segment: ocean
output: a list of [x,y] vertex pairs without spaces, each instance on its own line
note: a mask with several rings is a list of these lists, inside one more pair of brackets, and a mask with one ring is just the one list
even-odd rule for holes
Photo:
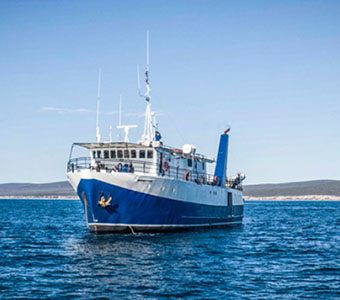
[[340,202],[272,201],[246,203],[243,225],[229,228],[176,233],[124,235],[111,234],[97,235],[86,231],[83,209],[79,201],[55,200],[0,200],[0,298],[51,299],[174,299],[178,298],[199,299],[340,299]]

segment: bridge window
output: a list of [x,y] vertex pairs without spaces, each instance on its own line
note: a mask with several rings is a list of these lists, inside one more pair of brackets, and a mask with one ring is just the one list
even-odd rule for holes
[[145,150],[140,150],[139,153],[139,158],[145,158]]
[[187,161],[188,167],[192,167],[192,159],[188,159]]
[[109,151],[108,150],[104,150],[104,159],[108,159],[109,157]]
[[111,150],[110,152],[111,158],[112,159],[116,158],[116,151],[115,150]]
[[202,170],[206,169],[205,168],[205,165],[203,161],[202,163]]
[[124,158],[129,158],[129,151],[130,150],[126,149],[124,151]]
[[92,151],[92,154],[93,158],[96,158],[96,151]]
[[132,149],[131,152],[131,158],[136,158],[136,150]]
[[148,159],[152,159],[153,157],[153,150],[148,150],[147,153],[147,157]]
[[117,154],[118,158],[123,158],[123,151],[121,150],[117,150]]
[[101,151],[97,151],[97,158],[101,158]]

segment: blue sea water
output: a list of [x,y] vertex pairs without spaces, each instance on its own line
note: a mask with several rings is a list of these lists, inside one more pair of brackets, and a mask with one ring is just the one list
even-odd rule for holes
[[340,202],[247,202],[245,206],[245,218],[242,226],[223,229],[176,233],[158,234],[118,235],[110,234],[96,235],[86,231],[83,210],[80,201],[26,200],[0,200],[0,299],[22,298],[43,299],[49,298],[106,299],[173,299],[177,298],[202,299],[340,299]]

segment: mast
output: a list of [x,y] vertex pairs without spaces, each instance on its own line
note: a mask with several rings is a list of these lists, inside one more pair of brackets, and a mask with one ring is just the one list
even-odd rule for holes
[[[149,76],[149,31],[147,31],[146,40],[146,57],[145,78],[145,86],[146,90],[144,95],[140,95],[146,100],[145,120],[144,127],[144,131],[142,137],[142,143],[148,145],[153,141],[154,137],[154,129],[153,118],[151,108],[151,99],[150,92],[151,92]],[[139,67],[138,69],[138,82],[139,80]]]
[[99,124],[99,115],[100,103],[100,99],[101,93],[100,95],[101,89],[101,69],[99,69],[98,80],[97,100],[97,104],[96,119],[96,142],[99,143],[101,138]]

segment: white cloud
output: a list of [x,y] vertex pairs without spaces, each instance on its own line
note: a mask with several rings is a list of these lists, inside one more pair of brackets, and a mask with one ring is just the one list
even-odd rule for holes
[[[62,114],[84,113],[96,113],[94,112],[96,111],[85,108],[70,108],[54,107],[49,106],[45,107],[40,108],[40,112],[48,112]],[[119,113],[116,111],[108,111],[106,112],[100,112],[100,114],[105,115],[114,115]]]
[[145,113],[143,112],[130,112],[126,114],[127,116],[136,117],[141,117],[145,116]]
[[101,114],[110,115],[115,115],[120,113],[117,111],[109,111],[107,112],[101,112]]
[[40,111],[43,112],[53,112],[61,114],[78,113],[91,113],[92,111],[88,109],[84,108],[73,108],[75,109],[67,108],[53,107],[47,106],[49,107],[42,107]]

